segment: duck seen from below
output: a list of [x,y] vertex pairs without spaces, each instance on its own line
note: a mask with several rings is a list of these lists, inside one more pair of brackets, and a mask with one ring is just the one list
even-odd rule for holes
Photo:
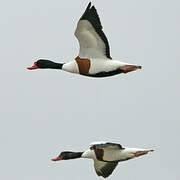
[[107,142],[95,142],[90,144],[90,148],[86,151],[82,152],[77,152],[65,151],[61,152],[59,156],[56,158],[52,159],[52,161],[67,160],[79,158],[86,158],[93,159],[94,161],[94,167],[96,172],[98,176],[101,176],[105,178],[111,175],[113,171],[118,164],[119,162],[124,161],[138,157],[139,157],[153,151],[153,150],[146,149],[132,148],[126,148],[121,146],[120,144]]
[[56,63],[49,60],[41,59],[33,63],[35,64],[31,67],[26,68],[30,70],[39,69],[60,69],[68,72],[75,73],[87,76],[94,77],[105,77],[114,75],[122,73],[127,73],[141,68],[141,66],[131,64],[112,59],[110,55],[110,49],[108,41],[105,34],[102,30],[102,26],[98,15],[96,10],[94,6],[91,6],[91,1],[87,7],[84,13],[80,19],[78,23],[75,31],[75,35],[79,42],[80,47],[79,54],[74,60],[67,63]]

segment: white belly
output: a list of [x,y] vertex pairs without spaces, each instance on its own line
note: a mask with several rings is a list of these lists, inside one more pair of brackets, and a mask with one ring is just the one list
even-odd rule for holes
[[121,154],[119,150],[111,150],[107,151],[109,150],[106,151],[105,149],[104,153],[103,160],[108,161],[117,161],[121,158]]
[[125,151],[127,150],[116,150],[110,149],[112,150],[106,150],[104,151],[104,155],[103,160],[108,161],[122,161],[130,159],[128,158],[132,158],[134,157],[130,155]]
[[91,64],[89,72],[89,74],[95,74],[101,72],[108,72],[113,71],[117,69],[121,66],[121,62],[116,60],[112,60],[96,59],[92,59],[90,60]]

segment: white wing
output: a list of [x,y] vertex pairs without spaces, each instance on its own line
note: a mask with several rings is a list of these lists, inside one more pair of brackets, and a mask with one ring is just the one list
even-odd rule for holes
[[89,3],[87,8],[86,10],[80,19],[77,25],[76,32],[75,30],[75,35],[77,38],[79,42],[80,47],[79,56],[81,58],[96,58],[111,59],[110,55],[109,44],[107,39],[103,31],[102,30],[102,26],[98,15],[96,10],[94,6],[91,7],[91,3]]
[[116,167],[118,164],[118,162],[106,162],[95,160],[94,161],[94,167],[96,172],[98,176],[103,176],[105,178],[111,175],[113,171]]

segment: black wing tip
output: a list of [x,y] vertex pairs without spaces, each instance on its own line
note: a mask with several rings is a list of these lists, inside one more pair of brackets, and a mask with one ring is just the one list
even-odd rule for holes
[[92,6],[91,7],[91,2],[90,2],[87,7],[85,11],[81,17],[80,20],[87,20],[92,24],[95,29],[97,28],[100,29],[98,28],[102,29],[102,27],[99,16],[96,9],[94,5]]
[[109,175],[102,173],[104,172],[98,171],[96,171],[96,174],[99,176],[103,176],[101,177],[106,178],[112,174],[109,174]]
[[93,6],[91,0],[88,4],[87,9],[93,9],[91,8],[96,9],[94,5]]
[[80,20],[84,19],[91,10],[92,9],[92,5],[90,1],[84,13],[81,17]]
[[87,7],[86,10],[86,11],[90,9],[91,9],[91,2],[89,2]]
[[88,4],[88,7],[92,6],[91,5],[91,0]]

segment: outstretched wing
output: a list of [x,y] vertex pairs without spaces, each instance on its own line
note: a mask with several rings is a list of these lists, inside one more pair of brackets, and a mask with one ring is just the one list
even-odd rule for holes
[[102,30],[102,26],[98,15],[96,10],[94,6],[91,7],[91,2],[90,2],[87,7],[84,13],[80,19],[77,25],[76,32],[75,30],[75,35],[77,38],[79,42],[80,47],[79,56],[81,58],[96,58],[111,59],[110,52],[109,44],[107,39],[103,31]]
[[99,143],[91,143],[90,145],[90,149],[105,149],[103,150],[110,149],[119,150],[120,148],[120,150],[124,149],[122,146],[122,145],[115,143],[105,142],[101,142]]
[[95,160],[94,161],[94,167],[96,172],[98,176],[101,176],[105,178],[111,175],[114,169],[115,169],[118,164],[118,162],[106,162]]

